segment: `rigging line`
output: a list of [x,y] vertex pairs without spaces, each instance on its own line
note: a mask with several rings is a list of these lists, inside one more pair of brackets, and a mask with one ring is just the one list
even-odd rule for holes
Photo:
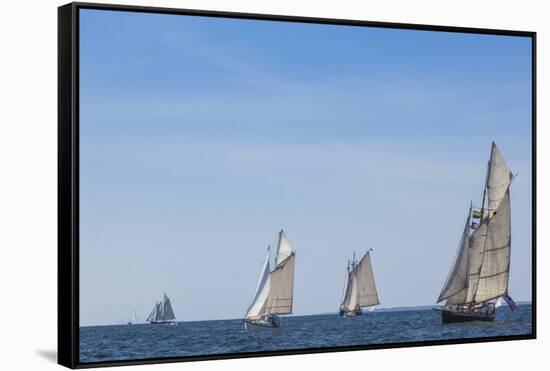
[[514,175],[513,175],[508,185],[508,189],[512,183],[516,178],[517,176],[518,178],[519,172],[518,172]]

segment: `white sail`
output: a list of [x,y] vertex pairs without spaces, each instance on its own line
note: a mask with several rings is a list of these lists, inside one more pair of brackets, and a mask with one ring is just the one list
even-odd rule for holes
[[476,277],[476,283],[471,290],[471,296],[467,297],[467,302],[481,303],[507,294],[509,274],[511,239],[511,220],[509,187],[512,179],[512,174],[497,146],[493,142],[489,164],[487,182],[487,193],[489,213],[483,224],[486,225],[483,241],[483,251],[479,271]]
[[349,302],[351,293],[351,273],[349,270],[349,261],[348,264],[348,268],[346,271],[346,276],[343,294],[342,301],[340,307],[340,309],[346,311],[348,307]]
[[354,258],[350,269],[348,264],[348,275],[344,292],[344,295],[340,309],[346,312],[355,312],[361,307],[369,307],[380,304],[374,278],[371,259],[369,250],[357,264]]
[[158,302],[156,302],[152,310],[148,316],[147,315],[146,321],[151,321],[156,319],[157,314]]
[[494,142],[492,146],[490,159],[489,163],[487,183],[487,196],[488,200],[489,216],[492,216],[493,212],[497,209],[506,192],[507,191],[512,178],[512,174],[501,153]]
[[293,253],[278,265],[270,274],[270,288],[264,312],[266,314],[292,314],[294,277],[294,267],[295,255]]
[[459,246],[452,265],[442,290],[437,301],[440,302],[446,299],[448,304],[459,304],[464,303],[468,289],[469,259],[469,239],[471,207],[463,231]]
[[162,321],[163,319],[163,307],[162,302],[157,302],[157,305],[155,321]]
[[261,317],[269,293],[270,287],[270,272],[269,257],[269,253],[268,253],[264,262],[262,271],[254,294],[253,299],[247,311],[246,317],[250,319],[257,319]]
[[357,284],[358,304],[359,307],[378,305],[379,301],[375,283],[370,254],[368,251],[360,261],[356,267]]
[[358,288],[358,284],[357,277],[355,269],[355,264],[350,274],[350,283],[349,298],[344,309],[347,312],[355,311],[359,306]]
[[175,315],[172,308],[170,301],[170,300],[165,293],[164,295],[163,302],[163,320],[166,321],[171,321],[176,319]]
[[511,233],[510,202],[509,191],[505,191],[504,196],[488,222],[487,238],[483,258],[477,290],[475,296],[475,302],[479,303],[494,299],[507,294],[508,290],[509,271],[510,263]]
[[134,311],[133,309],[132,314],[128,319],[127,323],[129,324],[133,324],[137,323],[137,319],[135,309]]
[[[146,321],[150,322],[154,322],[173,321],[176,319],[170,300],[165,293],[162,301],[157,301],[149,315],[147,316]],[[134,322],[136,322],[135,315],[135,310],[134,313]]]
[[293,253],[293,251],[289,242],[283,230],[282,229],[279,233],[277,244],[276,254],[275,261],[275,266],[277,267],[278,266]]
[[470,237],[469,246],[469,280],[465,303],[470,303],[474,301],[479,282],[485,248],[487,233],[487,224],[490,218],[485,218],[483,221]]
[[[509,186],[512,180],[512,174],[497,146],[493,143],[487,172],[486,187],[488,203],[488,212],[479,226],[465,242],[468,231],[466,225],[456,257],[444,287],[439,297],[438,301],[446,299],[448,304],[479,304],[494,300],[507,294],[509,277],[511,241],[511,218]],[[465,290],[460,289],[465,286]]]
[[293,300],[294,274],[294,268],[295,254],[290,245],[282,229],[278,236],[277,247],[275,255],[275,268],[270,272],[269,256],[269,252],[264,263],[261,275],[254,296],[253,300],[247,311],[246,318],[253,320],[260,319],[266,315],[283,314],[292,314]]

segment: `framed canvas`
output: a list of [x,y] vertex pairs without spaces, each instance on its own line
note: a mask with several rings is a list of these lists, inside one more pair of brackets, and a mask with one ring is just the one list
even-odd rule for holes
[[454,27],[82,3],[70,3],[58,9],[59,60],[58,307],[58,358],[61,365],[73,368],[343,351],[525,339],[536,337],[536,143],[535,32]]

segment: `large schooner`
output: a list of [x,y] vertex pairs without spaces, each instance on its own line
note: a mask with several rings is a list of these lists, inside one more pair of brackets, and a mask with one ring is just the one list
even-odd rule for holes
[[[437,303],[445,301],[444,306],[433,308],[436,312],[441,313],[443,323],[463,322],[479,320],[484,321],[491,321],[495,320],[496,309],[502,297],[514,311],[516,305],[508,295],[508,287],[510,266],[511,232],[510,187],[513,177],[510,170],[497,146],[493,141],[487,171],[481,206],[480,210],[472,210],[471,204],[458,249],[446,281],[440,294]],[[485,210],[485,202],[487,198],[487,207]]]
[[339,312],[340,316],[352,316],[361,315],[363,306],[372,309],[374,306],[379,304],[379,300],[374,278],[370,255],[371,248],[365,254],[358,263],[354,255],[352,261],[348,261],[346,276],[342,300]]
[[164,292],[162,300],[156,302],[151,312],[145,320],[153,324],[164,324],[177,325],[176,318],[171,305],[170,300]]
[[272,328],[280,326],[280,321],[278,315],[291,314],[293,303],[294,269],[295,254],[282,228],[278,235],[276,245],[276,251],[274,261],[274,269],[271,271],[270,256],[270,248],[268,247],[267,255],[264,261],[262,271],[252,301],[247,310],[244,320],[245,329],[259,327]]

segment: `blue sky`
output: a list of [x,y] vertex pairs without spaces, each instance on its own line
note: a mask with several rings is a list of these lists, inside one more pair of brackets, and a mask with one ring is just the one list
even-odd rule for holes
[[531,47],[529,38],[181,16],[82,10],[80,35],[81,193],[81,325],[115,323],[128,316],[133,308],[142,319],[165,290],[171,298],[179,321],[242,317],[255,289],[266,247],[282,226],[296,251],[295,314],[336,311],[342,290],[346,260],[373,247],[373,263],[382,306],[421,305],[434,303],[443,284],[459,239],[469,202],[480,199],[491,141],[495,141],[514,172],[519,174],[512,187],[513,238],[510,293],[516,300],[531,300],[531,256]]

